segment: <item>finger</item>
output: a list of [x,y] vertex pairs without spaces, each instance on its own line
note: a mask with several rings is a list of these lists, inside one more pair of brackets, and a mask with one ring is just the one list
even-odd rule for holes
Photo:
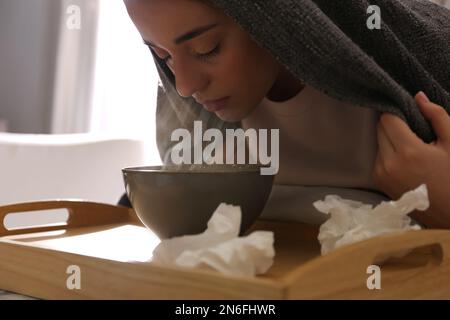
[[450,117],[447,112],[443,107],[429,101],[428,97],[421,91],[416,95],[415,99],[423,115],[430,121],[437,136],[439,140],[442,140],[448,142],[450,141]]
[[418,144],[419,143],[423,143],[421,139],[417,137],[417,136],[402,119],[392,114],[385,113],[381,115],[380,121],[387,136],[392,143],[393,147],[397,151],[405,147]]

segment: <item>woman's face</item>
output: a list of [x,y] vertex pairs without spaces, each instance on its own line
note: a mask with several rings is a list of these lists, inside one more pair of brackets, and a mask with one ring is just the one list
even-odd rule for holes
[[[224,121],[235,122],[242,120],[253,110],[270,91],[283,69],[273,56],[256,44],[245,31],[238,26],[234,21],[219,10],[205,3],[194,0],[125,0],[129,14],[138,29],[144,40],[159,57],[166,60],[167,64],[175,76],[177,92],[184,97],[193,97],[209,111],[213,112]],[[208,104],[204,102],[217,100],[227,98],[225,102]]]

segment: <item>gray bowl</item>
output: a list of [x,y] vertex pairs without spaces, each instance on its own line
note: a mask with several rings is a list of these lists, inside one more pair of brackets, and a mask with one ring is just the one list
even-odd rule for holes
[[241,234],[247,230],[262,212],[271,191],[274,176],[260,175],[260,167],[256,165],[191,165],[189,166],[162,166],[127,168],[122,170],[127,194],[133,207],[141,221],[150,229],[162,239],[191,234],[197,234],[202,232],[206,229],[208,221],[221,202],[241,206],[242,213]]

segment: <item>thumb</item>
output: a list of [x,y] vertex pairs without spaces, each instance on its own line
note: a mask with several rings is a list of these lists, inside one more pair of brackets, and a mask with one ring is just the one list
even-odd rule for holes
[[443,107],[429,101],[428,97],[426,96],[424,92],[420,91],[415,97],[415,100],[419,107],[423,115],[430,121],[437,136],[438,140],[442,140],[444,142],[450,142],[450,117],[447,112]]

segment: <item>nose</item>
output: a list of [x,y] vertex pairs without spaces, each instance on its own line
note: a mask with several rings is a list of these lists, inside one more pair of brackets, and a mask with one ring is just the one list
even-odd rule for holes
[[176,89],[180,96],[187,98],[193,96],[197,92],[202,92],[203,90],[209,83],[208,76],[198,68],[196,68],[193,64],[185,63],[179,62],[181,63],[175,64],[174,62],[172,70],[174,74],[175,78]]

